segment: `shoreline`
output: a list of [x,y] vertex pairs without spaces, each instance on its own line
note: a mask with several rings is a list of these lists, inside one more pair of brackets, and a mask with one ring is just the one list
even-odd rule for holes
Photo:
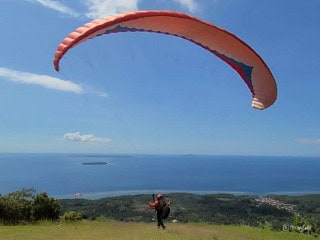
[[247,192],[225,191],[203,191],[181,190],[165,190],[158,189],[154,190],[124,190],[116,191],[94,192],[87,192],[77,193],[59,194],[61,195],[55,194],[51,195],[55,198],[60,199],[80,199],[95,200],[104,198],[119,197],[127,196],[155,194],[160,192],[164,194],[172,194],[181,193],[197,195],[204,195],[225,194],[230,194],[236,196],[246,195],[250,196],[263,197],[274,195],[281,196],[279,195],[290,196],[298,196],[315,195],[319,195],[320,191],[309,191],[293,192],[285,191],[277,192],[259,193]]

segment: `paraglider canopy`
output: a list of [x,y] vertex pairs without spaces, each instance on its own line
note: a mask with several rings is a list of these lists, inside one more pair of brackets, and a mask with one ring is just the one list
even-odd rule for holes
[[69,49],[89,39],[106,34],[124,32],[146,32],[167,34],[182,38],[192,42],[211,52],[236,70],[248,87],[252,97],[252,107],[261,110],[267,108],[273,104],[277,97],[277,88],[275,80],[269,68],[260,56],[248,45],[233,34],[223,29],[212,24],[183,13],[168,11],[137,11],[120,14],[116,16],[112,16],[95,20],[80,27],[70,34],[59,44],[53,60],[55,69],[59,72],[59,62]]

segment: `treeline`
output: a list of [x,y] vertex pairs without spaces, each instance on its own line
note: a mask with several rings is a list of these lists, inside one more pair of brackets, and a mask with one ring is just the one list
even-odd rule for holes
[[23,189],[20,191],[15,192],[1,196],[0,194],[0,223],[5,224],[18,224],[29,223],[41,220],[54,220],[59,219],[60,211],[60,206],[58,200],[48,197],[47,193],[36,194],[36,191],[33,189]]

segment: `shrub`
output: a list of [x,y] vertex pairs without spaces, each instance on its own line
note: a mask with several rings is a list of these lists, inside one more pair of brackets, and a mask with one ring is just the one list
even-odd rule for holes
[[71,222],[80,221],[82,220],[82,214],[79,212],[72,211],[68,211],[67,213],[66,211],[62,217],[63,220],[67,222]]

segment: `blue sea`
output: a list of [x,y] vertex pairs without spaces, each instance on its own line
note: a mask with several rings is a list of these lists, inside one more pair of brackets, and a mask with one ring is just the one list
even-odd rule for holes
[[[46,192],[51,196],[58,198],[72,198],[76,197],[75,193],[81,193],[82,197],[92,199],[110,196],[126,195],[143,193],[172,192],[187,192],[200,194],[211,193],[226,193],[264,195],[271,194],[282,194],[297,195],[313,193],[320,193],[320,158],[292,157],[233,156],[176,155],[132,155],[128,154],[120,155],[72,154],[0,154],[0,193],[4,194],[31,187],[35,188],[38,193]],[[99,165],[91,164],[95,162],[104,163]]]

